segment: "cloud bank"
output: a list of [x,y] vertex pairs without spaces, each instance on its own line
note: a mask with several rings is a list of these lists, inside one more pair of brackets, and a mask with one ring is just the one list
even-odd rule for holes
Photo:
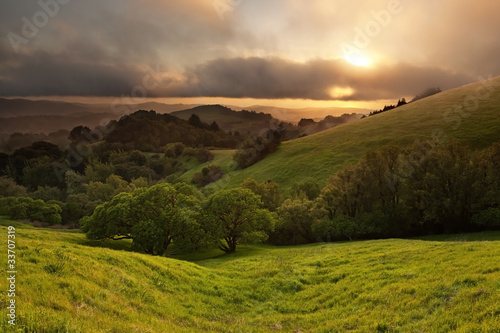
[[[451,88],[476,80],[481,76],[500,75],[500,42],[498,38],[500,2],[456,0],[433,2],[399,1],[402,9],[362,50],[365,55],[378,60],[370,67],[357,67],[344,61],[340,46],[353,40],[357,28],[363,28],[373,17],[373,13],[388,7],[387,0],[359,0],[348,3],[328,0],[231,1],[227,0],[205,1],[197,0],[175,1],[132,0],[86,1],[40,0],[45,4],[58,4],[58,11],[29,38],[22,33],[27,23],[36,24],[44,10],[37,1],[10,1],[3,3],[0,17],[0,96],[66,95],[70,96],[126,96],[143,83],[151,68],[161,68],[156,85],[147,91],[148,97],[212,97],[362,101],[412,96],[429,87]],[[20,43],[17,51],[12,45],[12,33],[26,39],[27,43]],[[222,1],[225,5],[223,15],[213,5]]]

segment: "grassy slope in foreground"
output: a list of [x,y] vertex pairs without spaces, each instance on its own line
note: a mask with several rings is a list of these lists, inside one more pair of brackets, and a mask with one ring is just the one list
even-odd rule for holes
[[[278,151],[256,164],[246,169],[233,172],[221,180],[232,186],[237,186],[247,178],[254,178],[260,182],[271,179],[279,183],[284,191],[288,192],[293,184],[307,177],[312,177],[323,186],[329,176],[342,169],[345,164],[355,163],[369,151],[375,150],[388,143],[393,143],[403,146],[411,144],[417,139],[431,139],[434,130],[442,130],[445,136],[454,138],[474,148],[481,149],[498,140],[500,135],[500,76],[487,81],[487,88],[480,82],[449,90],[381,114],[337,127],[317,134],[283,143]],[[464,119],[460,113],[448,114],[446,113],[457,105],[463,106],[465,100],[468,107],[478,104],[477,108],[471,112],[462,109],[462,115],[471,114]],[[480,100],[475,97],[478,88],[480,97],[490,93],[489,98]]]
[[[500,332],[500,232],[452,236],[448,239],[403,240],[397,239],[329,244],[325,243],[293,247],[241,246],[236,254],[221,256],[190,262],[92,246],[82,233],[36,229],[3,219],[0,228],[0,246],[6,250],[6,224],[16,225],[16,261],[18,273],[16,282],[17,330],[25,332],[232,332],[377,332]],[[0,332],[11,332],[6,321],[7,291],[6,278],[1,278]],[[6,267],[5,254],[1,264]],[[111,243],[118,248],[121,243]]]

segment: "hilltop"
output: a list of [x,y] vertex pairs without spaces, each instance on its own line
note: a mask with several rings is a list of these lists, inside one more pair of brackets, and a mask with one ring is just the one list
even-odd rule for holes
[[192,114],[198,115],[202,121],[209,124],[215,121],[222,130],[229,131],[238,131],[245,134],[252,133],[257,134],[270,128],[276,128],[280,122],[280,119],[275,118],[269,114],[258,112],[245,110],[239,111],[235,111],[227,107],[220,105],[205,105],[170,113],[172,115],[185,120],[188,120]]
[[481,149],[498,140],[500,133],[500,77],[496,77],[485,82],[477,82],[437,94],[377,115],[339,126],[316,134],[282,143],[278,151],[259,162],[243,170],[237,170],[227,175],[220,181],[229,187],[237,186],[246,178],[253,178],[260,182],[271,179],[279,183],[285,192],[290,191],[293,184],[311,176],[320,186],[324,185],[329,176],[340,170],[346,165],[355,163],[367,153],[390,143],[402,146],[408,146],[418,139],[427,140],[437,136],[439,140],[453,138],[474,149]]
[[[396,239],[339,243],[321,243],[297,247],[244,246],[235,254],[221,256],[209,250],[181,260],[124,251],[129,245],[126,241],[98,243],[87,240],[83,233],[69,231],[40,229],[0,218],[0,229],[4,235],[8,224],[16,227],[16,259],[20,269],[16,283],[17,318],[16,329],[25,332],[258,332],[399,332],[497,332],[500,328],[499,320],[500,234],[496,232],[404,240]],[[1,307],[0,331],[10,332],[7,322],[6,306]],[[1,279],[0,287],[7,291],[6,280]],[[4,292],[1,298],[3,306],[9,300]],[[0,240],[0,244],[6,248],[6,238]]]

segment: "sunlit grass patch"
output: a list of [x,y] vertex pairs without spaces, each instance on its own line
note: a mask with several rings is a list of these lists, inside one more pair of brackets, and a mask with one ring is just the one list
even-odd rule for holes
[[[84,234],[59,230],[44,230],[4,220],[0,224],[0,233],[5,233],[5,225],[14,224],[16,230],[19,271],[17,285],[17,329],[28,332],[276,332],[499,332],[500,325],[500,233],[496,232],[413,239],[395,239],[353,242],[311,244],[303,246],[274,247],[265,245],[239,247],[236,253],[227,256],[211,250],[175,259],[151,256],[112,248],[106,243],[97,244],[87,241]],[[8,332],[9,328],[5,318],[7,297],[4,292],[0,297],[0,330]],[[6,284],[2,278],[0,288],[5,291]],[[0,237],[0,246],[5,246],[5,240]]]

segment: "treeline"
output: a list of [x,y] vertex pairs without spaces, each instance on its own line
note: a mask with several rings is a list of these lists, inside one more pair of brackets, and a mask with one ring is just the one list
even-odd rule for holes
[[304,196],[287,199],[278,210],[283,222],[277,226],[274,240],[280,244],[307,242],[318,240],[334,240],[368,238],[412,236],[441,233],[460,233],[500,227],[500,141],[481,152],[474,152],[457,142],[440,143],[435,141],[419,141],[406,150],[391,145],[370,153],[356,165],[347,167],[342,171],[331,177],[316,199],[312,200]]
[[242,169],[250,166],[258,162],[277,150],[282,141],[282,138],[285,132],[283,128],[281,127],[276,130],[268,130],[263,136],[251,136],[240,145],[233,158],[235,161],[238,167]]
[[[213,154],[206,147],[192,148],[181,143],[169,144],[161,148],[159,153],[146,153],[139,151],[108,150],[99,145],[93,146],[92,152],[72,168],[67,159],[67,153],[62,151],[56,146],[47,142],[36,142],[30,146],[17,150],[12,155],[0,154],[0,198],[13,197],[40,200],[46,203],[57,204],[61,210],[61,219],[36,219],[40,221],[55,224],[76,225],[82,216],[91,214],[98,205],[110,200],[116,195],[122,192],[131,192],[137,188],[148,187],[160,181],[175,181],[177,175],[184,172],[184,163],[204,163],[213,160]],[[4,214],[16,219],[33,219],[31,214],[20,215],[13,211]],[[219,178],[214,178],[199,180],[195,174],[193,183],[203,186]],[[211,171],[206,177],[215,177]],[[30,200],[19,203],[31,204]],[[9,205],[15,201],[9,200]]]
[[260,184],[251,179],[244,181],[239,188],[218,191],[208,197],[193,187],[185,184],[161,184],[116,196],[110,201],[99,206],[90,217],[83,218],[81,224],[90,239],[114,239],[131,238],[136,249],[153,254],[165,254],[170,245],[176,251],[192,251],[215,244],[224,252],[233,252],[238,244],[265,240],[273,244],[297,244],[324,241],[413,236],[429,234],[467,232],[500,228],[500,141],[483,151],[474,152],[457,142],[418,141],[408,149],[390,145],[369,154],[361,161],[332,176],[323,189],[309,179],[297,185],[292,196],[284,200],[277,184],[271,180]]
[[396,105],[385,105],[383,109],[378,110],[370,112],[369,115],[370,116],[371,116],[385,112],[396,108],[403,105],[406,105],[407,103],[405,98],[399,99]]
[[[414,97],[409,103],[411,103],[419,100],[436,94],[441,92],[441,89],[438,87],[432,87],[434,88],[429,88]],[[394,109],[403,105],[408,104],[408,103],[405,98],[401,98],[403,99],[398,100],[397,104],[393,105],[385,105],[383,109],[373,111],[369,113],[369,116],[371,116],[385,112]]]
[[29,220],[33,222],[41,223],[40,226],[62,225],[70,223],[81,218],[83,214],[81,207],[75,203],[66,203],[56,200],[50,200],[46,202],[40,199],[34,199],[30,197],[5,197],[0,199],[0,215],[9,216],[10,219],[15,220]]
[[441,92],[441,89],[438,87],[433,87],[427,89],[421,93],[415,96],[410,102],[412,102],[437,94]]
[[8,153],[12,153],[20,148],[29,146],[33,143],[43,141],[50,142],[57,145],[61,148],[67,146],[70,142],[68,138],[69,132],[70,131],[62,129],[51,133],[47,135],[42,133],[22,133],[16,132],[9,135],[1,135],[0,144],[0,152]]
[[349,114],[344,113],[340,116],[336,116],[328,115],[323,119],[319,121],[309,118],[303,118],[299,120],[298,126],[301,130],[302,135],[305,134],[311,134],[319,132],[339,125],[354,121],[359,119],[363,116],[355,113]]
[[236,148],[245,137],[231,135],[219,129],[217,123],[207,124],[203,123],[198,116],[193,114],[189,120],[184,120],[168,114],[159,114],[154,111],[148,111],[140,110],[130,115],[124,116],[118,121],[113,121],[107,126],[114,129],[105,137],[105,141],[109,144],[118,144],[122,146],[121,148],[127,150],[137,150],[153,152],[156,151],[167,144],[180,142],[187,146],[194,147],[199,146],[225,148]]

